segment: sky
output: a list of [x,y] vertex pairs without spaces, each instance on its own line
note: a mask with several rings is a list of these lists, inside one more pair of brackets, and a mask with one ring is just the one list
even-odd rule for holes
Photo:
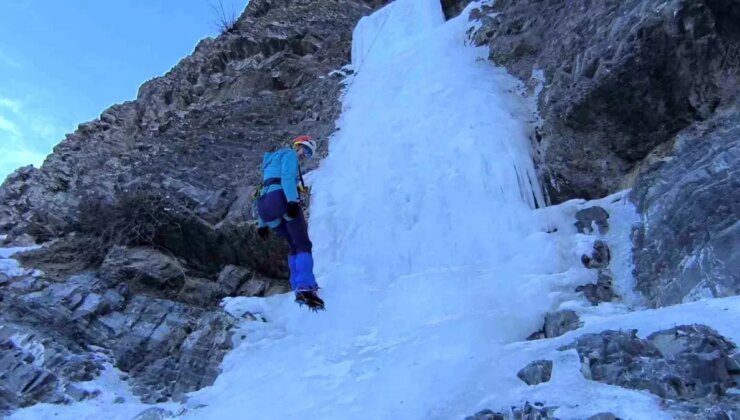
[[[104,109],[116,103],[135,99],[138,88],[145,81],[165,73],[182,58],[190,54],[199,40],[219,33],[212,7],[220,0],[118,0],[113,1],[85,0],[52,1],[46,0],[0,0],[0,182],[17,167],[32,164],[38,167],[56,144],[81,123],[97,118]],[[221,0],[227,14],[240,15],[249,0]]]

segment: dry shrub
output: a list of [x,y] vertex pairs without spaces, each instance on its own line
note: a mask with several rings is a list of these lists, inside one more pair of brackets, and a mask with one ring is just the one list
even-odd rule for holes
[[163,195],[139,186],[122,190],[112,199],[108,197],[93,196],[87,197],[81,201],[79,209],[79,225],[77,230],[89,240],[89,250],[92,260],[102,261],[110,249],[115,246],[152,246],[160,248],[159,236],[166,227],[177,225],[168,209]]
[[214,17],[214,21],[217,28],[221,34],[230,33],[236,29],[238,25],[238,16],[233,7],[233,5],[227,10],[224,6],[223,1],[220,0],[216,3],[209,3]]

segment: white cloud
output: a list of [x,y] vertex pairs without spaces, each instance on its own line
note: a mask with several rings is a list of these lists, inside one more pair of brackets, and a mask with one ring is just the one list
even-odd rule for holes
[[15,138],[20,137],[21,133],[19,128],[17,124],[4,117],[0,114],[0,131],[3,131]]
[[6,97],[0,96],[0,183],[10,173],[19,167],[33,164],[37,167],[41,165],[54,144],[64,136],[66,129],[56,121],[45,116],[43,109],[35,109],[31,104]]
[[18,101],[8,98],[0,96],[0,108],[3,108],[9,110],[13,113],[16,114],[20,113],[21,109],[21,105]]
[[24,166],[31,164],[38,168],[43,162],[46,156],[42,154],[27,149],[11,147],[11,148],[0,147],[0,184],[4,181],[5,177],[18,168]]

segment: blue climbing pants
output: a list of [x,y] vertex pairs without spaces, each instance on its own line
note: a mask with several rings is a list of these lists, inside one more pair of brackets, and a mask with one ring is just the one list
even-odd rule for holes
[[290,283],[294,291],[317,290],[318,288],[313,271],[312,244],[308,236],[306,219],[301,211],[297,217],[292,219],[287,216],[287,200],[282,190],[276,190],[259,197],[257,204],[257,208],[260,218],[273,226],[275,221],[281,221],[278,225],[272,228],[274,232],[288,242],[289,248],[288,264],[290,269]]

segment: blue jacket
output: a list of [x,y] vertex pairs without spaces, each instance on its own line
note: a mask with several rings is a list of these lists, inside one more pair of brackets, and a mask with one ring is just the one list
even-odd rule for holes
[[[298,155],[292,148],[288,147],[273,152],[269,152],[264,155],[262,164],[263,176],[263,181],[272,178],[281,178],[281,183],[264,187],[262,188],[261,195],[277,190],[282,189],[288,202],[299,202],[299,197],[298,188],[299,164]],[[260,219],[258,224],[263,227],[266,223]]]

